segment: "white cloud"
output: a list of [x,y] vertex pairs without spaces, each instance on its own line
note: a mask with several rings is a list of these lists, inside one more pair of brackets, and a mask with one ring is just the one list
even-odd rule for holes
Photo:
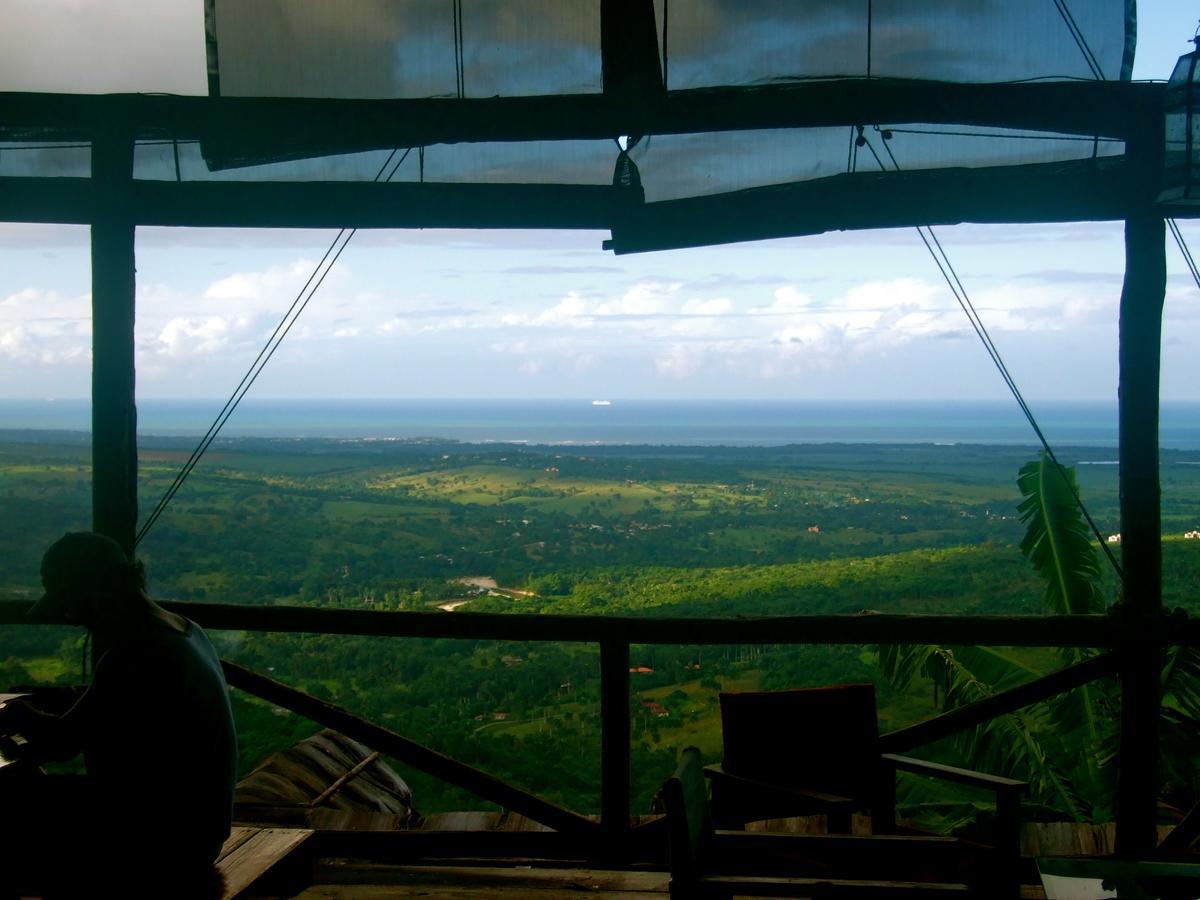
[[522,326],[545,327],[561,326],[586,327],[590,326],[591,306],[576,292],[570,292],[555,305],[535,315],[510,312],[502,315],[500,321],[505,326]]
[[211,355],[230,347],[236,334],[245,331],[247,324],[245,320],[232,320],[219,316],[203,317],[177,317],[170,320],[158,333],[154,352],[171,357],[202,356]]
[[0,299],[0,355],[12,361],[48,365],[86,359],[90,353],[91,318],[89,295],[65,297],[54,291],[46,291],[34,288],[24,288]]
[[618,316],[633,317],[662,315],[679,312],[679,303],[675,298],[682,286],[678,283],[639,282],[629,289],[617,300],[603,302],[595,308],[595,314],[601,316]]
[[719,316],[727,314],[731,310],[732,304],[728,298],[716,298],[712,299],[694,299],[686,301],[682,306],[682,312],[687,315],[704,316]]
[[[299,259],[286,266],[273,266],[261,271],[238,272],[212,282],[205,291],[204,297],[211,300],[244,300],[281,299],[286,295],[292,298],[304,286],[317,264],[315,260]],[[334,272],[346,276],[345,268],[340,262],[336,270],[331,270],[329,278],[335,277]]]
[[706,348],[702,347],[675,344],[654,360],[656,373],[664,377],[678,380],[687,378],[699,372],[704,364],[707,353]]
[[413,334],[414,329],[408,322],[401,318],[397,317],[393,317],[376,325],[375,332],[382,335],[394,335],[401,336]]

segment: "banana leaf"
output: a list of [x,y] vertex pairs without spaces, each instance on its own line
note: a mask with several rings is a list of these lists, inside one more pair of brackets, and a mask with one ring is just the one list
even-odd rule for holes
[[1045,600],[1050,611],[1057,614],[1103,613],[1106,605],[1101,589],[1101,570],[1092,535],[1081,514],[1076,499],[1077,489],[1074,471],[1060,466],[1044,455],[1024,465],[1019,472],[1018,485],[1023,497],[1018,510],[1027,531],[1019,547],[1046,583]]

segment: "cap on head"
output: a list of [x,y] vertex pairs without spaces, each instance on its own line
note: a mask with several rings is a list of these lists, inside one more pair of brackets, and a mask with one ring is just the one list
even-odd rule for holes
[[69,622],[70,598],[74,595],[93,593],[106,586],[113,575],[130,569],[131,562],[123,548],[114,539],[92,532],[75,532],[66,534],[52,545],[44,554],[41,565],[41,577],[47,592],[29,611],[27,617],[32,621],[63,623]]

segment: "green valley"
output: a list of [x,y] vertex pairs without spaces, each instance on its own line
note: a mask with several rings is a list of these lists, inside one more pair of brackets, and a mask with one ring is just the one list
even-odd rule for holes
[[[1019,549],[1017,470],[1036,453],[1029,447],[905,445],[806,445],[752,448],[484,445],[425,441],[277,440],[225,439],[204,460],[140,548],[158,599],[401,610],[549,613],[719,617],[875,612],[1042,613],[1042,584]],[[577,810],[597,809],[599,760],[599,655],[596,645],[213,632],[221,653]],[[896,690],[882,677],[874,648],[809,646],[690,647],[682,643],[632,648],[634,812],[643,812],[681,747],[694,742],[714,758],[721,748],[715,697],[722,689],[779,688],[853,681],[876,682],[885,731],[935,713],[936,687],[926,679]],[[8,597],[36,596],[41,551],[63,532],[89,526],[90,448],[77,435],[11,432],[0,436],[0,552]],[[1183,537],[1200,525],[1200,452],[1163,451],[1164,602],[1194,610],[1200,541]],[[78,680],[81,634],[63,629],[14,626],[0,629],[0,683]],[[235,693],[243,769],[316,727],[285,711]],[[1106,535],[1118,531],[1115,455],[1111,450],[1066,448],[1059,454],[1076,468],[1084,499]],[[142,510],[151,509],[191,448],[182,438],[141,440]],[[481,801],[406,769],[421,812],[480,807]],[[1001,650],[1036,674],[1062,665],[1052,650]],[[933,747],[931,753],[950,759],[953,747]]]

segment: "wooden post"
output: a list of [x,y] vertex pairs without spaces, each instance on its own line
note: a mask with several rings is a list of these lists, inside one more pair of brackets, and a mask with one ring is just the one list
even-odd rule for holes
[[1166,278],[1164,222],[1160,216],[1145,214],[1125,221],[1126,269],[1120,307],[1119,363],[1121,548],[1125,579],[1122,605],[1126,615],[1128,640],[1122,651],[1122,710],[1118,786],[1116,850],[1123,856],[1141,856],[1155,849],[1158,770],[1161,649],[1151,628],[1161,609],[1161,533],[1158,432],[1161,327]]
[[627,849],[630,818],[630,719],[629,642],[622,639],[608,639],[601,642],[601,712],[602,734],[601,759],[601,824],[604,835],[606,855],[622,859]]
[[600,16],[601,26],[601,54],[603,89],[605,94],[645,100],[662,93],[665,89],[659,51],[654,5],[650,0],[601,0]]
[[137,517],[137,469],[134,336],[135,297],[134,224],[127,202],[133,174],[133,143],[130,131],[115,128],[92,144],[92,178],[96,187],[97,204],[91,228],[92,308],[92,352],[93,530],[116,539],[132,556]]

